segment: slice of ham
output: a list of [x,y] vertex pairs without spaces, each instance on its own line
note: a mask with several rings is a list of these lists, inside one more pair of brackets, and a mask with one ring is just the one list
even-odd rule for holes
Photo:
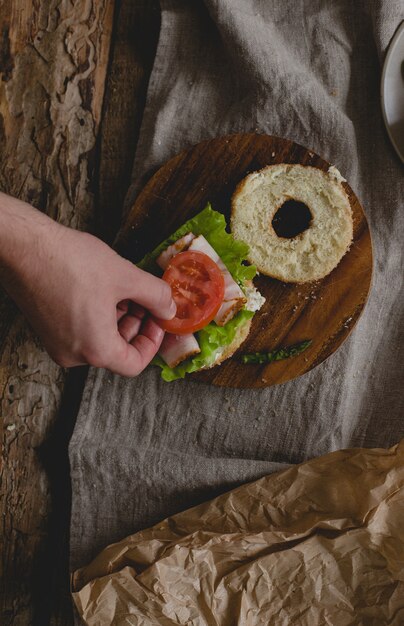
[[188,249],[202,252],[206,254],[217,264],[221,271],[224,279],[225,289],[223,302],[214,320],[219,326],[223,326],[235,316],[243,307],[247,301],[246,297],[240,287],[234,280],[227,268],[214,249],[201,234],[192,240]]
[[229,321],[242,309],[246,302],[246,298],[242,299],[241,298],[237,299],[233,299],[228,301],[224,301],[214,319],[217,325],[223,326]]
[[161,357],[167,364],[171,368],[175,367],[184,360],[200,352],[200,348],[194,334],[178,335],[166,332],[162,343],[159,350],[159,354]]
[[157,257],[156,262],[164,271],[173,257],[177,254],[187,249],[192,241],[196,237],[191,231],[171,245],[165,250]]
[[243,296],[229,300],[224,300],[219,310],[214,319],[217,325],[224,326],[228,322],[243,308],[247,301],[243,294]]

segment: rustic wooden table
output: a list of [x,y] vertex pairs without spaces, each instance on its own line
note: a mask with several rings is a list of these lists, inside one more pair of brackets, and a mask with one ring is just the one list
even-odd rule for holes
[[[148,83],[158,38],[160,16],[158,0],[79,0],[67,3],[42,0],[32,3],[25,0],[4,0],[0,5],[0,189],[31,203],[64,224],[95,233],[110,243],[119,225],[123,200],[129,181]],[[51,625],[71,625],[73,621],[68,582],[68,543],[70,491],[67,445],[72,431],[86,372],[82,367],[67,373],[51,361],[13,304],[4,294],[0,294],[0,393],[2,425],[2,448],[0,493],[1,515],[0,623],[4,626]]]

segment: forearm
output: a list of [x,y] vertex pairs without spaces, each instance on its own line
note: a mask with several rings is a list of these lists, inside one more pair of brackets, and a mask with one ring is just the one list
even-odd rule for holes
[[18,299],[18,286],[21,281],[29,280],[35,277],[36,273],[43,270],[44,255],[49,253],[49,242],[57,236],[59,226],[51,219],[26,203],[0,192],[0,281],[11,296]]

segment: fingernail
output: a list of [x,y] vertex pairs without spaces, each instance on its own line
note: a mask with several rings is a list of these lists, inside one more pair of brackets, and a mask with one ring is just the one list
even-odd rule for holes
[[177,309],[176,305],[174,301],[174,300],[171,301],[170,310],[170,319],[171,319],[175,316]]

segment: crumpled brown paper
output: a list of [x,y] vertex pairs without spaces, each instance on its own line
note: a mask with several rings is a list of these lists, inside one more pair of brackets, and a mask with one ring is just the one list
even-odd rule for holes
[[404,624],[404,441],[390,449],[355,449],[335,452],[258,480],[177,515],[108,547],[87,566],[75,572],[72,577],[73,596],[79,613],[87,625],[204,625],[227,626],[243,625],[305,626],[362,624],[375,626]]

